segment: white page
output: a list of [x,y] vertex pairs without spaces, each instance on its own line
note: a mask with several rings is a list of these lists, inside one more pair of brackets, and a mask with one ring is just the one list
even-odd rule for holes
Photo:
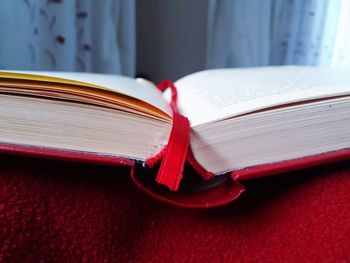
[[154,84],[146,80],[142,79],[135,79],[128,77],[117,75],[106,74],[88,73],[62,72],[31,71],[0,71],[0,78],[1,76],[1,72],[27,74],[39,76],[44,76],[57,78],[62,79],[78,81],[84,83],[95,85],[103,87],[108,90],[115,91],[146,102],[152,105],[166,113],[171,117],[171,113],[169,108],[162,96],[162,93],[158,90]]
[[350,95],[350,73],[346,71],[333,70],[324,68],[305,67],[285,66],[280,67],[271,67],[209,70],[195,73],[178,80],[175,84],[178,90],[178,105],[180,112],[187,116],[191,122],[192,127],[198,125],[231,117],[257,110],[279,105],[295,102],[332,96],[345,95]]

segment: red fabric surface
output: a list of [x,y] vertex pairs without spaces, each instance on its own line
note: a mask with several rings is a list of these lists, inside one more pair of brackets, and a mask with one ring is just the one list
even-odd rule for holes
[[134,186],[129,177],[129,169],[78,164],[1,155],[0,162],[0,261],[13,262],[243,262],[346,262],[350,257],[350,163],[346,162],[245,182],[246,193],[233,204],[218,209],[200,210],[182,209],[160,203],[148,197]]

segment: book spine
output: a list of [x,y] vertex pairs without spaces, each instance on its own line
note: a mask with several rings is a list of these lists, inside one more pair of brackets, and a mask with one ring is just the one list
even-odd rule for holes
[[167,80],[158,84],[157,88],[163,92],[168,88],[171,90],[171,100],[170,105],[173,115],[172,127],[168,142],[164,149],[156,155],[146,160],[147,166],[153,167],[158,163],[160,163],[160,167],[156,179],[157,182],[167,187],[172,191],[177,191],[183,176],[183,172],[186,160],[195,169],[197,173],[201,175],[203,179],[208,180],[213,179],[214,174],[205,170],[196,160],[190,148],[190,125],[189,120],[178,112],[177,105],[177,91],[175,86],[171,81]]

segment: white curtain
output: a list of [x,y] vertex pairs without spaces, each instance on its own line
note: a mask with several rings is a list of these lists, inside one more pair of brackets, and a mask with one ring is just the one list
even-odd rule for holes
[[[349,29],[350,19],[349,0],[225,0],[209,0],[208,44],[207,55],[207,68],[230,67],[240,67],[274,65],[288,64],[329,66],[339,66],[341,60],[344,66],[349,59]],[[339,46],[343,47],[341,55]],[[342,19],[347,21],[342,23]]]
[[332,56],[332,60],[331,67],[345,68],[350,69],[350,0],[343,0],[341,3],[339,20],[336,35],[336,40],[334,48],[334,52]]
[[121,74],[134,76],[135,72],[135,0],[71,0],[67,1],[59,0],[0,0],[0,68],[6,69],[29,70],[85,71],[90,72],[99,72]]

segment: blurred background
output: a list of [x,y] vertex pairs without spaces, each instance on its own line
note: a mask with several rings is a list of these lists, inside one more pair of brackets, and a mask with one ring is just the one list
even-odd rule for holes
[[350,68],[350,0],[186,0],[0,0],[0,69],[17,70],[43,70],[93,72],[120,74],[133,77],[144,76],[156,82],[165,79],[175,80],[190,73],[210,68],[239,67],[250,67],[272,65],[310,65],[343,68]]

